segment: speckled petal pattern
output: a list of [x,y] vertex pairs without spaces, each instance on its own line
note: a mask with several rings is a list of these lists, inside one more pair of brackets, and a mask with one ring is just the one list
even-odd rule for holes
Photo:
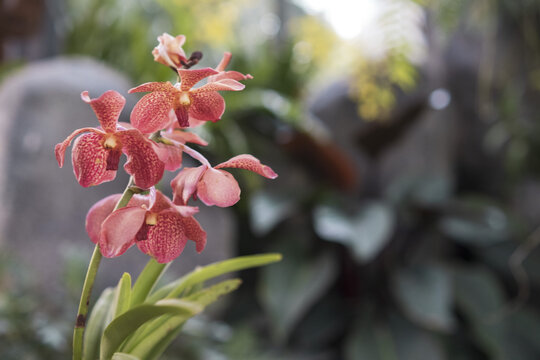
[[170,121],[169,113],[173,108],[173,104],[177,95],[177,92],[165,92],[157,91],[144,95],[135,106],[130,116],[130,120],[132,125],[143,133],[148,134],[163,129]]
[[160,161],[158,156],[154,150],[151,142],[146,138],[137,130],[125,130],[117,133],[116,135],[121,141],[123,146],[122,150],[128,157],[128,161],[124,166],[127,173],[133,176],[135,185],[144,189],[150,188],[159,182],[163,176],[164,170],[164,163]]
[[200,92],[192,94],[192,104],[190,108],[190,115],[196,119],[200,120],[217,122],[216,121],[220,120],[225,110],[225,102],[223,98],[219,93],[215,92]]
[[104,93],[98,98],[90,99],[88,91],[81,92],[81,96],[82,100],[91,105],[101,126],[106,133],[114,133],[116,130],[118,119],[122,110],[125,106],[126,100],[121,94],[113,90],[109,90]]
[[55,156],[60,168],[62,168],[64,163],[65,153],[67,149],[75,137],[83,133],[88,132],[92,132],[103,135],[104,133],[98,129],[92,128],[82,128],[75,131],[66,138],[63,142],[56,145],[55,148]]
[[218,72],[211,68],[207,67],[202,69],[179,69],[178,73],[181,79],[180,91],[187,91],[200,81],[205,78],[209,76],[218,74]]
[[215,166],[216,169],[225,168],[237,168],[249,170],[258,174],[265,177],[272,179],[277,178],[278,175],[268,166],[262,164],[258,159],[251,155],[247,154],[243,154],[234,157],[227,161]]
[[206,245],[207,239],[207,234],[202,228],[196,219],[192,217],[184,217],[183,220],[184,232],[187,238],[195,242],[196,244],[196,251],[199,253],[203,251]]
[[173,210],[166,210],[159,213],[157,217],[157,221],[156,225],[150,227],[147,240],[137,242],[139,249],[155,258],[160,263],[167,263],[178,257],[182,252],[188,240],[184,232],[183,217]]
[[174,92],[179,91],[169,82],[149,82],[140,85],[129,90],[128,93],[143,92],[156,92],[154,91],[163,92]]
[[86,187],[100,184],[107,181],[111,181],[116,176],[116,171],[112,170],[107,170],[107,164],[108,150],[102,146],[102,141],[103,135],[94,133],[90,133],[80,136],[74,143],[72,154],[72,161],[74,173],[77,180],[81,186]]

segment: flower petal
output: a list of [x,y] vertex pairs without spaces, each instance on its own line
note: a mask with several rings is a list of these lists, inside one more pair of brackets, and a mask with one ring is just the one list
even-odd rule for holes
[[247,74],[245,75],[239,72],[235,71],[223,71],[218,74],[212,76],[208,78],[208,83],[217,82],[226,79],[230,79],[238,81],[253,79],[253,75]]
[[150,211],[156,213],[158,213],[165,210],[174,208],[174,205],[171,200],[160,191],[156,190],[155,196],[155,200],[152,206],[149,210]]
[[199,88],[195,89],[190,92],[191,94],[204,92],[215,91],[239,91],[244,89],[245,85],[233,79],[226,78],[224,79],[212,82],[209,82]]
[[171,186],[173,190],[173,200],[174,204],[179,205],[185,205],[188,201],[191,196],[196,192],[197,188],[197,184],[205,171],[208,168],[204,166],[200,166],[196,168],[183,168],[178,174],[171,182]]
[[145,220],[147,209],[137,206],[124,207],[112,212],[105,220],[102,225],[100,236],[99,244],[101,252],[105,257],[115,257],[124,253],[128,248],[134,244],[136,235]]
[[187,61],[185,53],[182,47],[185,41],[185,35],[179,35],[174,37],[164,32],[162,35],[158,37],[159,45],[153,49],[152,53],[154,56],[154,60],[167,66],[177,68]]
[[232,57],[232,54],[229,52],[225,52],[220,62],[216,68],[215,70],[219,72],[223,72],[225,70],[229,63]]
[[143,92],[177,92],[178,90],[169,82],[149,82],[140,85],[129,90],[128,93]]
[[103,134],[91,133],[78,137],[74,144],[72,152],[72,159],[73,169],[78,182],[81,186],[86,187],[96,185],[113,180],[116,174],[116,170],[107,170],[107,161],[109,154],[109,150],[104,148],[102,144]]
[[180,127],[188,127],[190,126],[189,121],[189,114],[190,106],[188,105],[178,105],[175,109],[175,113],[178,123]]
[[93,205],[87,213],[85,227],[91,241],[96,244],[99,242],[102,224],[107,217],[111,214],[122,195],[120,194],[113,194],[99,201]]
[[222,170],[208,169],[197,184],[197,196],[202,202],[209,206],[215,205],[221,207],[226,207],[234,205],[240,198],[240,193],[241,191],[237,182],[231,174]]
[[249,170],[267,178],[273,179],[278,176],[270,167],[262,164],[258,159],[251,155],[247,154],[243,154],[234,157],[227,161],[215,166],[216,169],[225,168],[237,168]]
[[176,130],[166,132],[161,134],[164,137],[176,141],[182,144],[188,143],[194,143],[203,146],[207,146],[208,142],[201,138],[195,133],[187,131],[184,131],[176,129]]
[[187,91],[200,81],[205,78],[209,76],[218,74],[218,72],[211,68],[207,67],[202,69],[178,69],[178,73],[181,79],[181,84],[180,91]]
[[81,96],[82,100],[91,105],[101,126],[106,133],[113,133],[116,131],[116,127],[120,114],[126,103],[126,99],[119,93],[113,90],[109,90],[104,93],[98,98],[90,99],[88,91],[81,92]]
[[207,239],[207,234],[200,225],[194,217],[183,217],[184,233],[188,239],[194,241],[196,244],[196,251],[199,253],[203,251],[206,245]]
[[164,163],[160,160],[153,147],[151,140],[147,139],[137,130],[126,130],[117,132],[116,136],[121,140],[122,146],[122,150],[128,157],[128,161],[124,166],[127,173],[133,176],[135,185],[141,188],[146,189],[152,187],[160,181],[164,172]]
[[132,125],[143,133],[148,134],[163,129],[170,122],[170,118],[169,114],[173,106],[175,99],[176,93],[170,92],[155,91],[142,97],[131,112],[130,119]]
[[184,248],[188,240],[184,232],[184,226],[183,217],[173,210],[165,210],[158,214],[156,225],[150,227],[147,240],[139,241],[136,243],[141,251],[150,255],[156,259],[160,263],[166,263],[172,261],[180,255]]
[[189,110],[190,115],[194,118],[198,120],[212,121],[214,122],[219,121],[225,110],[225,101],[219,93],[215,92],[200,92],[192,94],[192,103]]
[[170,145],[159,143],[154,146],[154,149],[159,158],[165,165],[165,170],[170,171],[175,171],[182,166],[182,159],[183,151],[178,147],[174,145]]
[[93,132],[99,134],[103,134],[103,132],[95,128],[82,128],[75,131],[66,138],[62,143],[58,143],[55,147],[55,156],[60,168],[63,167],[65,156],[65,152],[71,143],[74,138],[78,135],[87,132]]

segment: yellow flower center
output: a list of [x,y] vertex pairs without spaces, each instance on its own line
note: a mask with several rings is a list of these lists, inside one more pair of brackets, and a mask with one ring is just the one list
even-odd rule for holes
[[111,136],[107,136],[103,144],[104,148],[111,149],[116,147],[117,145],[116,138],[115,140],[114,136],[110,135]]
[[184,106],[187,106],[191,104],[191,100],[189,96],[188,92],[182,92],[180,95],[179,100],[180,104]]
[[146,214],[145,223],[148,225],[152,226],[157,224],[157,217],[158,217],[157,213],[148,213]]

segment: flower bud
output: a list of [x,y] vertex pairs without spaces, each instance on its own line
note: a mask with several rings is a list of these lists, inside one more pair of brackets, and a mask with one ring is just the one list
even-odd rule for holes
[[152,52],[155,61],[168,66],[175,68],[179,68],[186,63],[187,59],[184,51],[182,47],[185,41],[185,35],[179,35],[174,37],[167,33],[163,33],[162,35],[158,37],[159,45],[154,48]]

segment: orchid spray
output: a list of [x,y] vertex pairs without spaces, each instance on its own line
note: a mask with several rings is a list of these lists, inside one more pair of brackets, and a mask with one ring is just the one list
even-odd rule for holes
[[[195,242],[197,252],[204,251],[207,234],[195,218],[199,208],[188,204],[191,199],[198,200],[209,206],[229,207],[240,199],[240,189],[234,177],[222,168],[237,168],[249,170],[267,178],[274,179],[278,174],[252,156],[244,153],[213,167],[202,154],[185,144],[192,143],[204,146],[208,143],[186,128],[220,120],[225,110],[225,102],[218,91],[241,91],[246,86],[239,81],[249,80],[253,76],[226,70],[232,54],[226,53],[216,68],[192,69],[202,58],[202,52],[194,52],[188,58],[182,48],[186,37],[164,34],[158,37],[159,44],[152,52],[155,61],[173,69],[177,75],[177,82],[151,82],[133,88],[128,92],[147,92],[134,107],[130,117],[130,124],[117,123],[126,101],[122,95],[111,89],[95,99],[86,91],[81,94],[82,100],[89,104],[95,112],[100,127],[79,128],[54,148],[59,167],[63,167],[66,151],[73,141],[72,160],[74,174],[81,186],[88,187],[114,180],[122,153],[128,157],[124,169],[131,177],[124,193],[107,196],[91,207],[86,217],[86,229],[91,241],[96,244],[85,278],[74,330],[73,360],[141,359],[157,359],[179,332],[186,321],[223,295],[237,288],[241,282],[237,279],[227,280],[208,287],[201,286],[206,280],[237,270],[268,264],[280,260],[280,254],[268,254],[240,257],[198,268],[173,282],[156,289],[156,283],[169,263],[180,256],[188,240]],[[125,272],[115,288],[105,289],[88,316],[91,291],[102,256],[110,258],[120,256],[134,245],[151,258],[133,285],[130,274]],[[178,171],[172,183],[173,200],[154,188],[166,171]],[[184,152],[202,164],[194,168],[181,167]],[[201,86],[195,86],[202,80],[207,82]]]

